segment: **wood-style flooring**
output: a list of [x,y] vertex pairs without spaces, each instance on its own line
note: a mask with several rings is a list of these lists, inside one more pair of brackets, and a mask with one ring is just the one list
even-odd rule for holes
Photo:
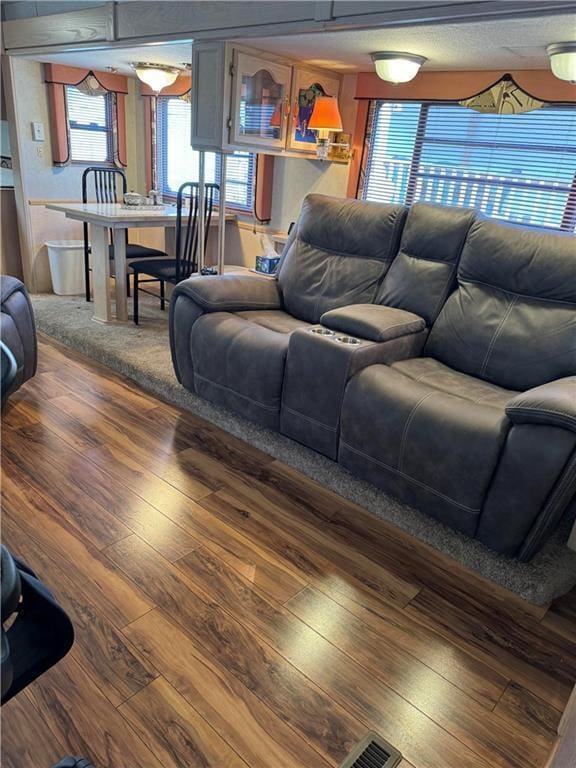
[[542,768],[546,763],[562,711],[576,679],[576,594],[569,595],[548,609],[527,605],[256,449],[196,417],[164,403],[124,379],[44,339],[40,343],[38,374],[11,399],[3,418],[2,447],[3,541],[48,583],[75,623],[76,642],[69,656],[2,709],[2,747],[4,768],[47,768],[64,754],[86,754],[101,768],[335,768],[369,729],[375,730],[404,753],[402,768]]

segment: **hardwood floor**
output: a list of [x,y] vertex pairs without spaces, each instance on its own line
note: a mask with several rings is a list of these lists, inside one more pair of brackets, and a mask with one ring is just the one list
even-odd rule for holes
[[402,768],[544,768],[554,740],[557,726],[576,677],[576,593],[565,597],[548,609],[530,606],[307,479],[280,462],[194,416],[158,400],[119,377],[42,338],[38,375],[12,398],[2,421],[3,542],[31,565],[54,592],[75,623],[76,642],[69,656],[2,709],[2,747],[4,768],[47,768],[64,754],[88,754],[99,768],[335,768],[368,729],[376,730],[404,753]]

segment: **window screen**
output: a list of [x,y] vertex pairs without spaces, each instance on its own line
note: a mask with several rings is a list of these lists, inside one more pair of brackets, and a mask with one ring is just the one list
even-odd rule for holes
[[[179,98],[159,97],[157,104],[156,158],[158,186],[162,193],[175,196],[181,184],[188,181],[198,181],[199,171],[199,153],[190,146],[190,104],[184,100]],[[226,191],[226,203],[233,206],[251,210],[252,206],[253,184],[255,157],[251,153],[239,151],[227,156]],[[220,175],[220,157],[219,153],[205,152],[205,182],[218,182]]]
[[364,176],[359,189],[359,196],[366,200],[411,204],[418,201],[472,207],[495,219],[547,229],[559,229],[574,232],[576,221],[576,109],[549,107],[521,114],[503,115],[480,113],[457,104],[372,101],[369,114]]
[[111,162],[113,158],[112,147],[112,126],[110,94],[102,95],[86,95],[73,86],[66,86],[66,92],[67,112],[69,128],[71,160],[80,162],[93,163]]

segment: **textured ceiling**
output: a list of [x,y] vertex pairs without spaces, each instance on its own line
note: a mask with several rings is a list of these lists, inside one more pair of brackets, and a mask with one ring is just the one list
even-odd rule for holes
[[154,44],[132,48],[119,48],[104,50],[81,51],[69,53],[58,53],[30,56],[29,58],[44,62],[68,64],[70,66],[84,67],[96,70],[104,70],[108,67],[113,67],[123,74],[133,74],[130,62],[145,61],[181,66],[185,63],[191,63],[191,41],[187,42]]
[[[370,52],[378,50],[393,50],[410,52],[428,57],[423,70],[540,69],[549,66],[545,48],[548,43],[576,40],[576,17],[572,15],[555,15],[546,17],[440,25],[427,25],[399,28],[317,33],[288,36],[245,39],[245,43],[253,47],[302,60],[311,65],[347,72],[372,70]],[[147,61],[176,65],[191,61],[190,41],[172,44],[164,43],[126,49],[116,49],[55,54],[31,57],[39,60],[100,69],[112,66],[125,73],[131,73],[129,63],[133,61]]]
[[258,48],[272,50],[280,55],[293,56],[315,66],[322,66],[345,71],[368,71],[372,69],[369,52],[383,50],[408,52],[424,56],[428,59],[424,70],[538,69],[548,67],[545,46],[550,43],[576,39],[576,17],[571,14],[516,20],[485,21],[460,24],[436,25],[301,35],[297,37],[253,38],[246,42]]

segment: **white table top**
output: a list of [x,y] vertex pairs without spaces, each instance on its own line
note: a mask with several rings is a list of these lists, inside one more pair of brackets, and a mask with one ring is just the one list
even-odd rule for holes
[[47,208],[65,213],[68,218],[76,219],[109,227],[130,225],[134,222],[140,225],[144,222],[149,226],[170,224],[175,225],[176,217],[176,206],[167,205],[160,209],[147,211],[142,209],[130,210],[123,208],[121,204],[81,203],[52,203],[46,205]]
[[[168,227],[176,225],[176,218],[177,214],[175,205],[165,205],[160,209],[147,210],[142,208],[128,209],[119,204],[85,203],[48,203],[46,208],[64,213],[69,218],[111,228],[127,228],[159,226]],[[218,213],[213,213],[211,219],[211,225],[218,223]],[[235,216],[231,214],[226,214],[226,220],[234,220]]]

